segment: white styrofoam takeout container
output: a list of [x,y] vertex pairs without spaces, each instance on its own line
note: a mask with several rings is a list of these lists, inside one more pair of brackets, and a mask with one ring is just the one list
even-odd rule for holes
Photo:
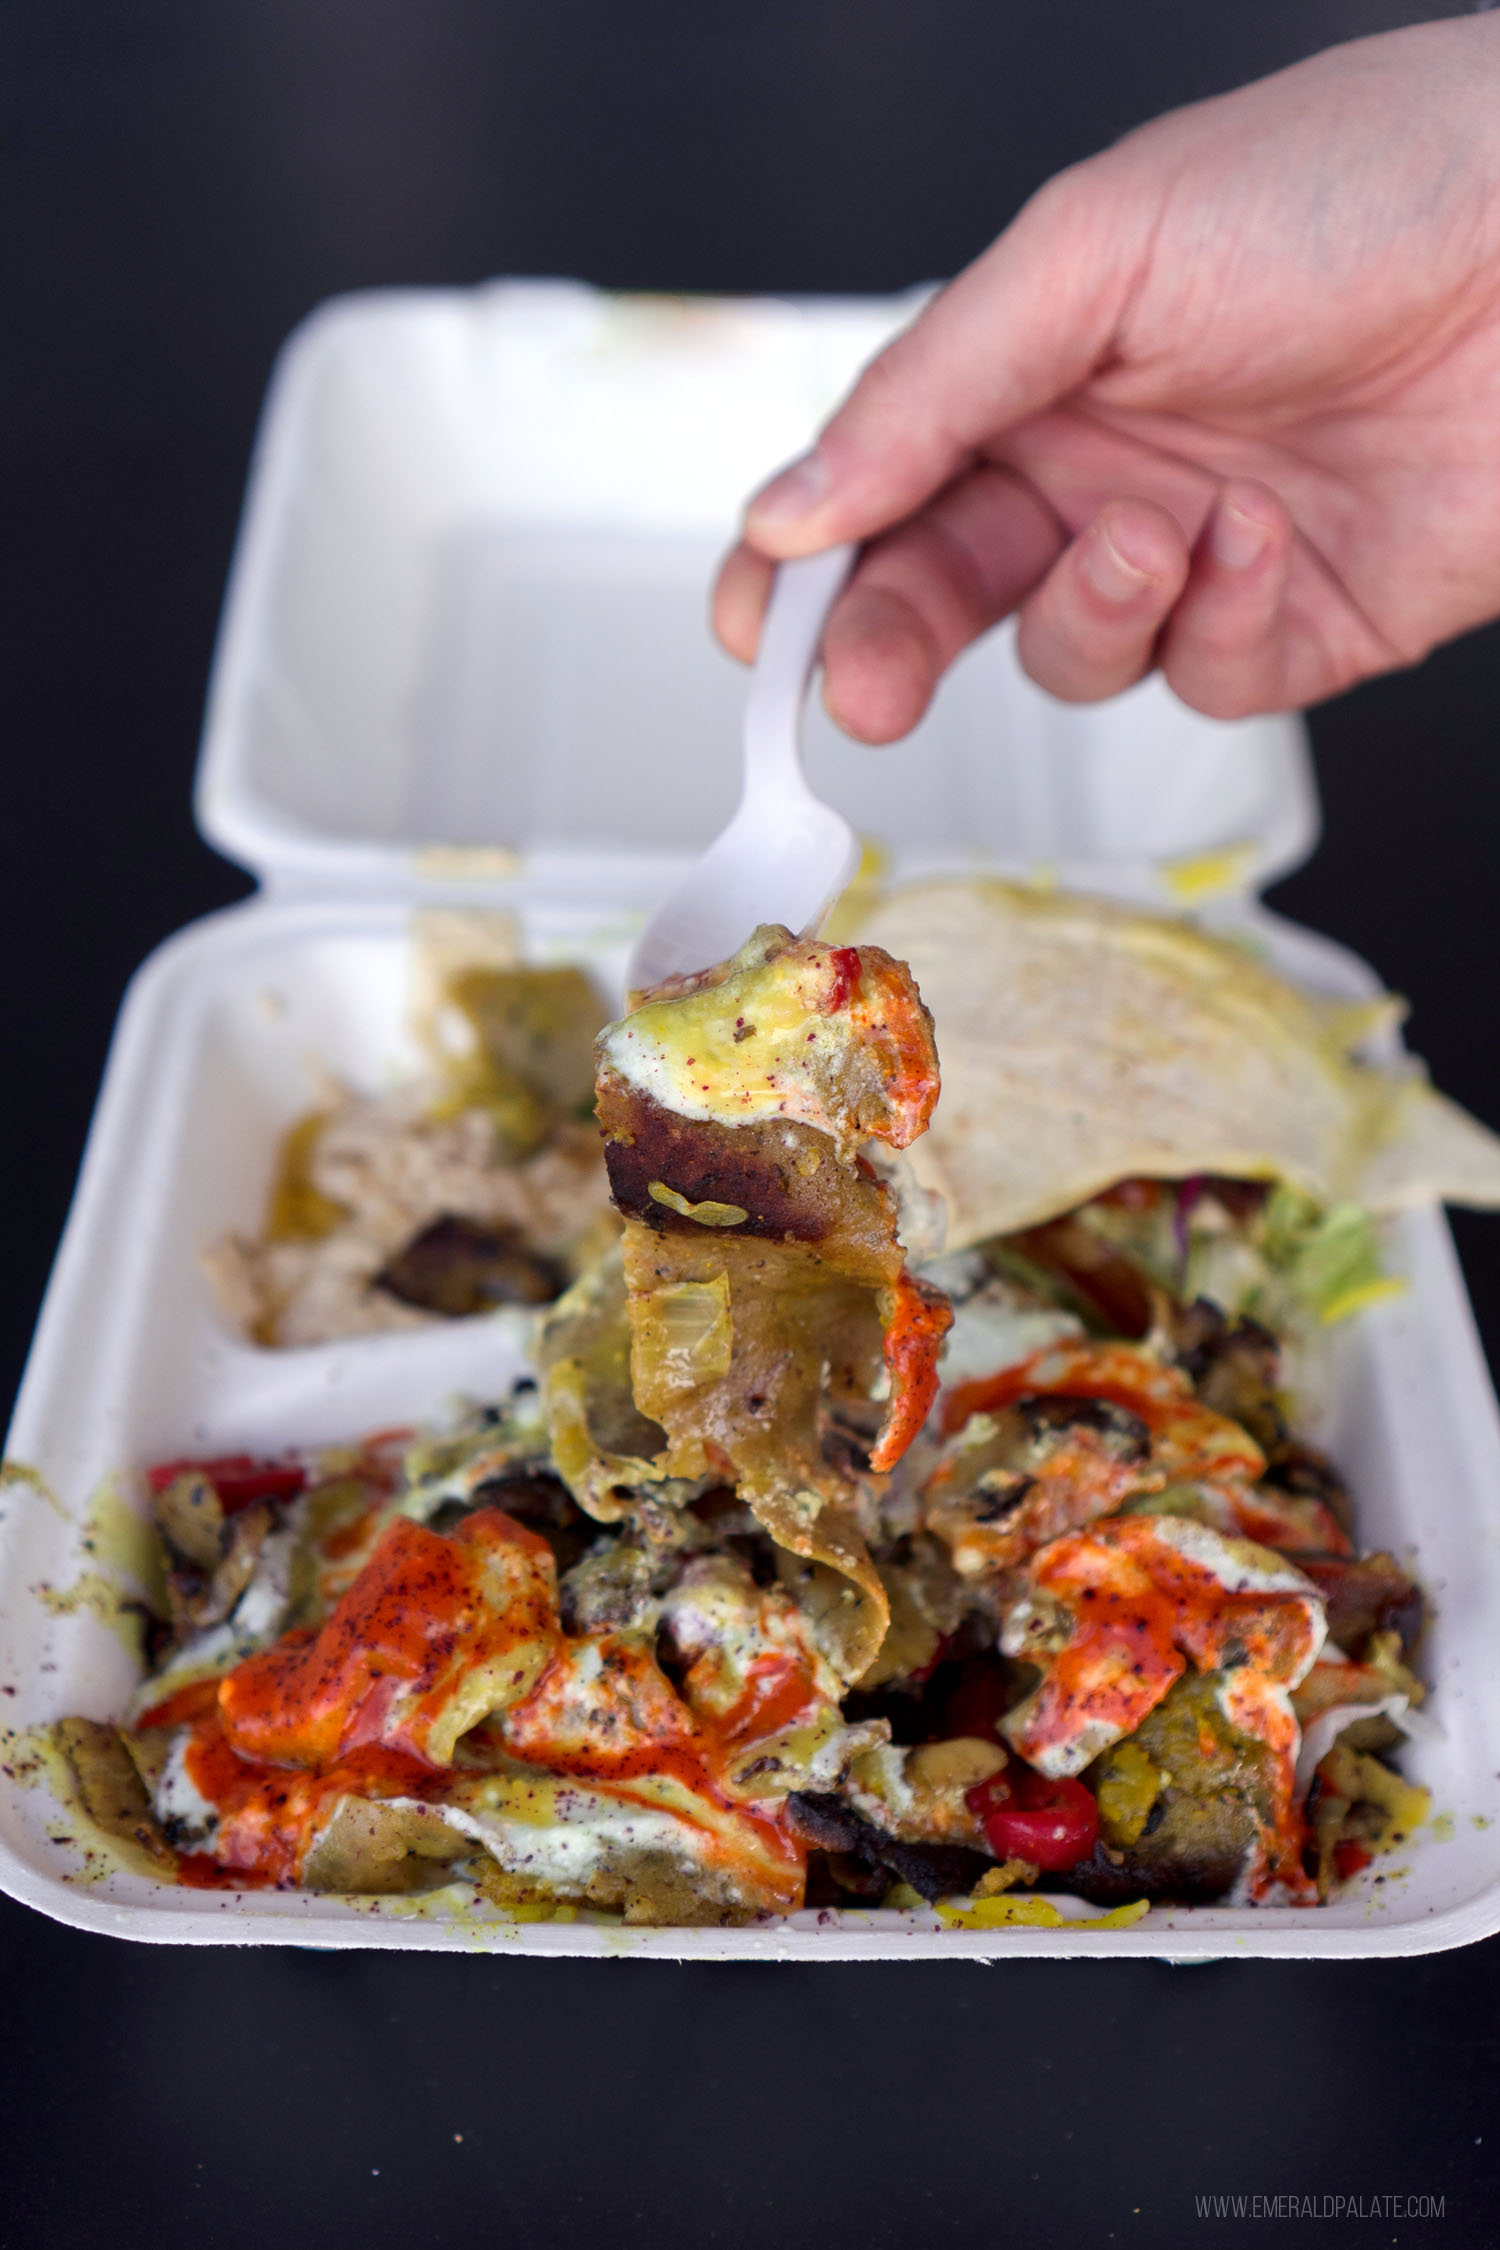
[[[287,345],[267,405],[215,663],[196,800],[204,832],[263,879],[259,897],[179,933],[136,976],[121,1014],[82,1174],[19,1398],[0,1495],[0,1728],[119,1712],[137,1673],[109,1610],[101,1493],[139,1494],[132,1474],[154,1457],[333,1441],[503,1392],[524,1363],[514,1314],[303,1350],[265,1352],[229,1332],[198,1261],[210,1240],[259,1218],[279,1130],[308,1104],[312,1061],[372,1090],[416,1066],[406,1022],[411,916],[420,904],[479,902],[513,911],[532,957],[582,960],[616,993],[640,917],[733,805],[741,679],[703,630],[706,584],[746,489],[790,453],[915,302],[698,303],[610,298],[573,284],[354,297],[317,312]],[[743,1930],[623,1930],[586,1919],[518,1924],[458,1904],[187,1891],[86,1862],[68,1812],[1,1746],[0,1886],[60,1920],[139,1939],[725,1958],[1003,1957],[1028,1953],[1365,1957],[1455,1946],[1500,1924],[1500,1424],[1444,1220],[1425,1212],[1396,1225],[1391,1253],[1410,1290],[1335,1335],[1324,1437],[1352,1479],[1363,1543],[1413,1557],[1435,1605],[1425,1656],[1434,1721],[1405,1762],[1433,1791],[1440,1818],[1400,1865],[1371,1870],[1324,1910],[1156,1909],[1136,1928],[1095,1930],[1087,1908],[1062,1928],[944,1929],[930,1912],[818,1912]],[[982,865],[1165,903],[1185,897],[1263,942],[1286,973],[1338,994],[1372,990],[1372,974],[1338,948],[1265,914],[1255,893],[1312,849],[1318,819],[1302,728],[1289,718],[1220,725],[1183,710],[1155,681],[1092,710],[1057,706],[1023,679],[1002,633],[962,661],[913,745],[871,754],[812,720],[811,771],[901,872]]]

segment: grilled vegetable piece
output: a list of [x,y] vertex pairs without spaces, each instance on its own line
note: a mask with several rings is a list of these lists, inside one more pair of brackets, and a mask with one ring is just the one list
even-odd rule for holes
[[681,1673],[678,1692],[687,1707],[723,1744],[725,1775],[734,1794],[754,1799],[783,1798],[795,1789],[837,1784],[858,1754],[884,1743],[887,1730],[881,1721],[846,1722],[840,1710],[840,1676],[824,1652],[816,1608],[793,1597],[784,1584],[758,1585],[749,1569],[732,1554],[701,1555],[687,1563],[659,1604],[663,1633]]
[[447,1823],[437,1809],[408,1802],[384,1802],[373,1798],[350,1795],[337,1798],[302,1859],[298,1877],[301,1887],[314,1891],[361,1895],[408,1894],[436,1887],[451,1879],[453,1863],[473,1855],[473,1841]]
[[1131,1736],[1106,1751],[1087,1772],[1099,1806],[1101,1834],[1091,1858],[1070,1870],[1067,1887],[1097,1904],[1112,1905],[1137,1897],[1204,1905],[1227,1895],[1252,1865],[1263,1833],[1276,1817],[1274,1765],[1264,1745],[1239,1731],[1224,1717],[1216,1675],[1186,1672]]
[[266,1500],[254,1500],[229,1514],[210,1478],[188,1467],[153,1495],[153,1513],[168,1550],[167,1592],[174,1638],[179,1643],[229,1617],[251,1581],[260,1552],[276,1521],[273,1509]]
[[1299,1890],[1301,1831],[1295,1805],[1295,1771],[1299,1737],[1290,1699],[1316,1660],[1325,1632],[1321,1602],[1309,1581],[1275,1555],[1244,1541],[1227,1539],[1191,1519],[1120,1517],[1056,1540],[1032,1562],[1024,1593],[1006,1613],[1001,1635],[1004,1652],[1037,1663],[1041,1682],[1003,1720],[1004,1737],[1031,1763],[1050,1776],[1076,1775],[1114,1740],[1135,1732],[1191,1664],[1218,1674],[1218,1698],[1228,1724],[1264,1748],[1270,1796],[1252,1877],[1259,1894],[1276,1882]]
[[1354,1747],[1351,1729],[1335,1743],[1319,1763],[1309,1805],[1319,1899],[1326,1899],[1335,1877],[1347,1878],[1368,1865],[1373,1857],[1401,1848],[1431,1814],[1430,1792],[1405,1780],[1375,1756]]
[[[518,1462],[476,1483],[467,1506],[497,1508],[543,1538],[551,1550],[559,1576],[581,1562],[597,1535],[594,1523],[579,1509],[561,1479],[539,1463]],[[461,1518],[456,1513],[451,1521],[442,1521],[441,1510],[433,1528],[451,1530]]]
[[1327,1610],[1329,1638],[1351,1658],[1362,1659],[1374,1634],[1397,1634],[1403,1656],[1409,1656],[1420,1638],[1425,1614],[1423,1591],[1395,1559],[1387,1553],[1377,1552],[1357,1558],[1310,1558],[1301,1565],[1322,1594]]
[[308,1483],[308,1470],[298,1459],[285,1457],[259,1458],[244,1454],[207,1457],[185,1457],[153,1465],[147,1472],[147,1485],[154,1498],[188,1471],[210,1483],[224,1511],[230,1514],[258,1499],[283,1504],[294,1498]]
[[223,1558],[227,1538],[225,1513],[214,1485],[206,1476],[186,1468],[153,1496],[153,1514],[175,1560],[186,1563],[201,1573],[213,1573]]
[[828,1852],[851,1857],[867,1866],[884,1869],[929,1900],[968,1893],[993,1863],[986,1854],[962,1846],[909,1843],[874,1826],[837,1795],[804,1791],[787,1799],[787,1816],[797,1834],[808,1844]]
[[66,1718],[56,1723],[55,1738],[69,1767],[82,1810],[95,1827],[114,1840],[136,1848],[161,1872],[174,1872],[177,1860],[152,1810],[145,1782],[123,1735],[116,1727],[79,1718]]
[[1174,1356],[1205,1403],[1248,1428],[1268,1456],[1286,1439],[1286,1426],[1275,1394],[1280,1372],[1280,1346],[1275,1336],[1248,1315],[1229,1321],[1217,1305],[1201,1296],[1191,1306],[1174,1309],[1171,1319],[1171,1339]]
[[944,1398],[944,1431],[957,1432],[973,1412],[994,1413],[1020,1399],[1053,1396],[1110,1401],[1142,1419],[1148,1428],[1153,1450],[1153,1464],[1167,1481],[1253,1482],[1263,1471],[1265,1457],[1241,1425],[1200,1405],[1184,1375],[1142,1348],[1122,1343],[1060,1341],[989,1378],[960,1384]]
[[561,1615],[566,1630],[576,1633],[603,1631],[650,1631],[655,1629],[660,1607],[652,1552],[626,1537],[598,1538],[559,1582]]
[[1265,1481],[1303,1503],[1312,1543],[1346,1547],[1353,1511],[1347,1491],[1332,1463],[1322,1454],[1293,1437],[1286,1424],[1278,1394],[1281,1372],[1281,1347],[1276,1337],[1256,1320],[1242,1315],[1230,1321],[1212,1301],[1201,1297],[1189,1306],[1171,1308],[1167,1319],[1173,1355],[1205,1404],[1238,1421],[1256,1439],[1266,1456]]
[[560,1267],[527,1247],[518,1230],[498,1225],[485,1225],[457,1214],[445,1214],[421,1230],[374,1276],[375,1284],[403,1302],[450,1317],[464,1317],[504,1304],[534,1305],[554,1301],[566,1282]]

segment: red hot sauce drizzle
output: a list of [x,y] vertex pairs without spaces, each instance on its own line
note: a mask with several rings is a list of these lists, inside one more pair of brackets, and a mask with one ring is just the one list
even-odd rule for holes
[[293,1632],[220,1679],[184,1688],[145,1714],[142,1725],[191,1727],[183,1759],[188,1780],[219,1816],[212,1851],[180,1854],[181,1880],[193,1887],[293,1886],[328,1809],[340,1797],[440,1801],[453,1785],[452,1759],[461,1735],[477,1755],[496,1752],[631,1801],[654,1802],[646,1785],[668,1779],[681,1787],[673,1809],[699,1832],[704,1858],[731,1859],[737,1823],[763,1877],[779,1866],[782,1911],[800,1904],[806,1854],[779,1816],[725,1788],[725,1775],[748,1712],[737,1708],[720,1727],[689,1711],[647,1648],[627,1636],[604,1633],[569,1640],[558,1623],[554,1558],[543,1539],[493,1507],[472,1514],[449,1537],[400,1517],[386,1528],[363,1570],[316,1632]]

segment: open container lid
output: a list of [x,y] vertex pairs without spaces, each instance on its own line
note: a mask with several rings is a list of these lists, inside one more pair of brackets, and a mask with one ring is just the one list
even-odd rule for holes
[[[195,797],[201,830],[223,853],[281,891],[533,899],[587,896],[600,907],[648,908],[723,824],[737,800],[744,672],[714,646],[704,623],[708,588],[748,491],[806,445],[862,366],[919,309],[924,293],[868,300],[683,300],[613,296],[570,282],[497,282],[467,291],[378,292],[334,301],[307,320],[284,348],[264,412],[214,670]],[[815,703],[805,727],[809,778],[905,875],[979,865],[1162,902],[1249,895],[1303,860],[1315,844],[1319,820],[1303,725],[1292,716],[1219,723],[1187,710],[1156,677],[1102,706],[1060,705],[1024,678],[1005,629],[962,658],[909,743],[876,752],[843,738]]]

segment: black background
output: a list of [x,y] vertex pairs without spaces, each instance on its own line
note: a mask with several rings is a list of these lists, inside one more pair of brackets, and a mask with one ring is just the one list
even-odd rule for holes
[[[277,341],[320,297],[355,286],[559,273],[652,290],[884,290],[954,271],[1047,173],[1151,114],[1349,37],[1440,13],[1365,0],[357,0],[0,0],[3,637],[4,1242],[0,1388],[13,1389],[71,1187],[112,1019],[129,970],[166,933],[248,887],[194,837],[187,804],[202,693],[256,409]],[[1442,2195],[1442,2220],[1271,2225],[1275,2240],[1497,2242],[1497,1943],[1429,1961],[1344,1966],[1095,1964],[760,1968],[149,1950],[73,1933],[0,1900],[0,2245],[490,2242],[768,2245],[1197,2243],[1245,2226],[1195,2217],[1194,2196],[1221,2191]],[[1363,951],[1414,1003],[1413,1037],[1448,1090],[1500,1122],[1495,1001],[1500,639],[1493,629],[1313,716],[1327,840],[1275,903]],[[1500,1345],[1500,1226],[1465,1219],[1458,1234],[1493,1363]]]

